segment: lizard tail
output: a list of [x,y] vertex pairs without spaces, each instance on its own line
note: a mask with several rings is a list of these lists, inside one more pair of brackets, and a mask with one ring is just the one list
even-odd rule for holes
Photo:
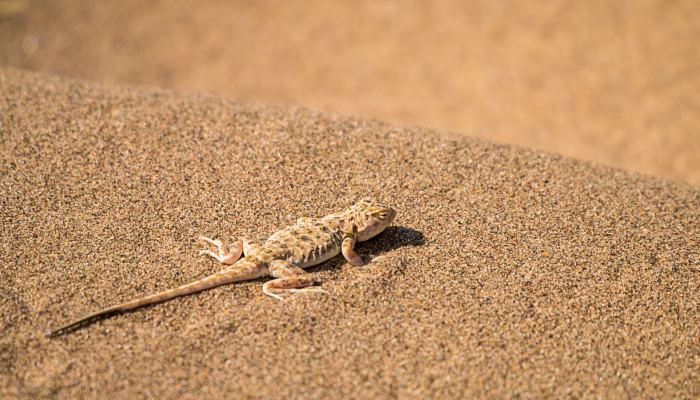
[[200,292],[208,289],[223,285],[257,278],[264,275],[263,267],[261,264],[251,260],[241,259],[232,266],[221,271],[196,281],[171,289],[135,300],[112,306],[82,317],[47,333],[46,337],[55,337],[72,330],[82,325],[96,320],[102,317],[124,312],[148,305],[155,304],[178,297]]

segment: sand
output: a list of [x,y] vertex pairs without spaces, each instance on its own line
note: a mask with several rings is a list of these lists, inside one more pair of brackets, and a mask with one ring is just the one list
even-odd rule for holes
[[[700,394],[700,242],[700,191],[690,186],[542,152],[470,138],[455,138],[445,133],[305,110],[244,104],[220,98],[91,83],[3,68],[0,72],[1,241],[0,262],[0,398],[81,398],[403,398],[520,397],[697,398]],[[183,284],[220,269],[213,260],[198,256],[197,235],[263,237],[303,216],[318,216],[341,209],[367,194],[393,204],[399,213],[395,226],[357,249],[370,263],[358,269],[337,258],[311,270],[330,293],[298,296],[280,303],[261,294],[262,280],[231,285],[107,319],[53,340],[42,336],[46,330],[82,314],[141,295]]]
[[253,1],[246,2],[170,0],[166,1],[112,0],[63,0],[41,1],[4,0],[19,5],[0,14],[0,64],[105,82],[138,84],[190,92],[204,92],[240,100],[276,105],[287,105],[433,128],[464,136],[477,136],[504,143],[512,143],[700,185],[700,9],[696,0],[594,1],[396,1],[303,2]]

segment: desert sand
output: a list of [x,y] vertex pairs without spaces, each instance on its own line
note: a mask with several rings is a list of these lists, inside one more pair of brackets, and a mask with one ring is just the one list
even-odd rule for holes
[[[216,97],[89,82],[5,68],[0,70],[1,243],[0,260],[0,398],[160,398],[409,398],[518,397],[697,398],[700,394],[700,223],[700,192],[692,186],[534,150],[429,130],[294,108],[253,105]],[[280,303],[261,294],[262,280],[230,285],[103,320],[53,340],[42,336],[48,329],[99,308],[194,280],[221,268],[212,260],[198,256],[197,235],[261,238],[303,216],[318,216],[339,210],[368,195],[393,204],[399,213],[395,226],[357,249],[370,263],[358,269],[337,258],[311,270],[330,293],[301,295]]]
[[10,66],[103,82],[136,84],[188,92],[203,92],[243,101],[307,108],[391,122],[395,124],[423,126],[462,136],[476,136],[504,143],[520,145],[700,185],[700,9],[696,0],[592,1],[359,1],[249,2],[169,0],[54,0],[50,1],[0,0],[0,4],[14,4],[0,9],[0,66]]

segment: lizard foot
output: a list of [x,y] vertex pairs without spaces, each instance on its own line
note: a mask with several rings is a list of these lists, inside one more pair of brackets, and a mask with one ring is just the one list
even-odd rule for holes
[[263,290],[265,294],[278,300],[282,301],[290,297],[294,294],[299,293],[329,293],[328,291],[319,287],[308,287],[304,288],[277,289],[268,289],[267,291]]
[[243,251],[243,240],[237,240],[232,246],[228,246],[227,243],[202,236],[198,238],[216,247],[217,251],[216,252],[209,250],[201,250],[198,255],[209,255],[225,265],[230,265],[236,262],[240,258]]
[[270,263],[270,275],[276,279],[266,282],[263,286],[263,292],[268,295],[278,300],[282,300],[296,293],[312,292],[323,293],[328,292],[317,286],[321,283],[301,268],[292,264],[285,260],[275,260]]

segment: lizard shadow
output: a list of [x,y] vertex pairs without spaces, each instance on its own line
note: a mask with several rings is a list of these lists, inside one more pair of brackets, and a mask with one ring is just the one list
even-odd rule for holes
[[[384,232],[369,241],[360,243],[356,249],[366,263],[371,262],[374,258],[392,250],[406,246],[420,246],[425,245],[425,238],[422,232],[403,226],[391,226],[386,228]],[[325,262],[317,266],[307,269],[310,273],[334,270],[345,264],[346,260],[340,254],[339,256]]]

